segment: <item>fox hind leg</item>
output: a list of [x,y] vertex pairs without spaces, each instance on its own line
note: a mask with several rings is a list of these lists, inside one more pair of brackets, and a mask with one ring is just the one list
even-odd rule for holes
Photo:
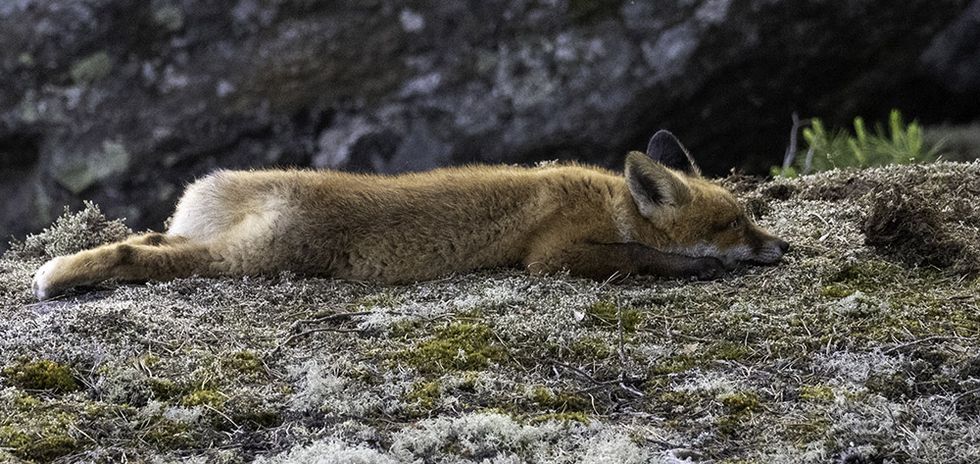
[[205,244],[191,242],[182,237],[175,237],[152,233],[130,238],[122,242],[106,245],[71,255],[54,258],[43,265],[34,276],[33,291],[36,297],[42,300],[56,296],[74,287],[91,284],[114,278],[126,281],[165,280],[194,275],[210,276],[222,274],[221,259]]

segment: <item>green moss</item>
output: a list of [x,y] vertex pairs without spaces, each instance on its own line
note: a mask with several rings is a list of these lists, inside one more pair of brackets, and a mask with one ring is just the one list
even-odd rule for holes
[[[620,313],[620,309],[614,303],[606,301],[600,301],[586,308],[586,313],[589,317],[590,325],[600,326],[610,328],[618,328]],[[635,309],[629,308],[621,308],[621,313],[623,330],[628,333],[632,333],[636,331],[638,325],[642,324],[643,318],[641,313]]]
[[484,324],[455,322],[440,330],[432,337],[409,349],[399,352],[398,356],[423,372],[436,373],[452,370],[479,370],[504,359],[505,353],[501,348],[492,343],[493,335],[490,327]]
[[260,374],[265,372],[265,367],[261,359],[252,351],[245,350],[234,352],[222,359],[221,363],[224,368],[248,375]]
[[719,360],[728,361],[743,361],[751,356],[751,352],[744,345],[723,340],[692,352],[681,353],[658,362],[652,369],[653,375],[664,375],[684,372],[696,367],[706,367]]
[[579,411],[567,412],[549,413],[533,416],[529,419],[530,423],[535,424],[549,421],[570,422],[575,422],[587,425],[590,423],[588,416],[584,413]]
[[[260,398],[248,395],[234,397],[223,405],[223,412],[232,419],[233,422],[239,426],[251,429],[276,427],[283,423],[283,418],[280,411],[268,404]],[[220,418],[221,428],[227,429],[232,425],[222,418]]]
[[250,410],[246,410],[232,416],[232,419],[237,423],[248,427],[259,428],[270,428],[280,426],[283,422],[283,418],[279,411],[269,407],[260,407]]
[[78,390],[79,386],[68,367],[49,360],[38,360],[13,365],[4,369],[2,374],[9,379],[10,383],[22,389],[35,390],[47,390],[62,393]]
[[753,412],[759,410],[761,405],[759,396],[753,392],[749,391],[742,391],[720,396],[720,399],[729,414],[743,414]]
[[76,62],[70,69],[70,76],[76,84],[87,84],[102,79],[110,74],[113,66],[112,60],[106,51],[99,51]]
[[402,298],[389,292],[382,292],[364,297],[354,302],[354,305],[360,307],[361,309],[382,308],[388,308],[396,306],[402,303]]
[[418,333],[423,326],[422,320],[415,318],[405,318],[397,321],[390,325],[388,330],[390,338],[406,338]]
[[157,377],[150,377],[145,380],[154,398],[158,400],[167,400],[181,396],[187,393],[187,389],[183,386],[170,379]]
[[826,297],[835,298],[844,298],[854,293],[854,290],[849,290],[839,285],[832,284],[824,286],[821,290],[821,295]]
[[216,390],[208,389],[198,389],[200,390],[195,390],[181,398],[180,403],[185,406],[194,406],[207,405],[216,408],[220,408],[226,400],[226,397]]
[[879,260],[867,260],[848,265],[842,268],[830,277],[829,281],[838,284],[838,292],[849,291],[859,291],[870,293],[880,290],[883,286],[894,282],[902,277],[903,269],[897,264]]
[[156,417],[149,424],[139,435],[140,439],[159,449],[175,449],[188,448],[197,444],[198,440],[198,436],[187,423],[170,420],[162,417]]
[[550,409],[558,412],[579,411],[588,411],[591,407],[590,401],[583,397],[573,393],[562,391],[555,392],[550,388],[543,386],[537,386],[531,390],[530,399],[539,407]]
[[802,385],[799,390],[800,398],[805,401],[826,403],[824,402],[830,402],[834,400],[834,392],[830,387],[823,385]]
[[443,388],[439,381],[429,381],[427,382],[417,382],[413,385],[412,389],[406,396],[407,402],[411,403],[418,408],[422,410],[429,411],[433,409],[438,401],[441,397]]
[[761,403],[758,395],[750,391],[741,391],[720,396],[719,399],[725,409],[725,414],[723,414],[716,419],[716,424],[720,432],[727,435],[738,435],[745,427],[745,422],[749,418],[756,412],[761,411]]
[[[674,413],[684,413],[698,408],[703,402],[705,398],[698,394],[690,391],[664,391],[656,395],[660,403],[666,406],[667,412]],[[649,392],[652,394],[656,394],[656,392]]]
[[571,351],[571,359],[577,360],[590,361],[609,358],[613,352],[608,342],[598,337],[583,337],[573,341],[569,347]]
[[799,446],[806,445],[824,439],[831,428],[834,424],[821,413],[813,413],[801,420],[794,421],[785,425],[780,434],[785,439]]
[[11,418],[4,418],[0,427],[0,447],[9,449],[15,456],[25,459],[47,462],[76,451],[78,444],[75,438],[69,433],[75,421],[73,416],[65,412],[49,411],[34,411],[30,414],[19,414]]

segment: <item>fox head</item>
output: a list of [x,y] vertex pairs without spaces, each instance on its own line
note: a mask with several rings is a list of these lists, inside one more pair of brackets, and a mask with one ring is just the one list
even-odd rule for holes
[[626,158],[625,178],[639,217],[636,223],[635,238],[642,242],[645,237],[658,237],[657,243],[649,244],[666,251],[693,257],[713,257],[721,260],[726,267],[733,267],[737,262],[776,263],[789,250],[789,244],[754,224],[729,191],[702,178],[699,170],[690,154],[670,132],[661,130],[650,139],[646,154],[632,151]]

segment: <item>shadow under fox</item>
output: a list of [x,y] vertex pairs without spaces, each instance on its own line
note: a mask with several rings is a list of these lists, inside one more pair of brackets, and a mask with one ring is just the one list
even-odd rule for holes
[[167,232],[138,235],[124,241],[49,260],[36,273],[33,285],[37,298],[49,298],[76,286],[112,279],[130,281],[163,280],[189,276],[228,276],[276,273],[287,270],[305,274],[394,283],[418,281],[481,268],[518,266],[536,274],[567,270],[570,274],[602,279],[616,275],[647,274],[670,277],[715,278],[739,261],[771,263],[779,260],[789,245],[751,223],[730,192],[702,178],[690,155],[669,132],[661,131],[652,138],[646,154],[632,151],[626,159],[624,176],[591,166],[555,165],[541,167],[475,166],[393,176],[366,175],[327,171],[218,171],[190,185],[179,202]]

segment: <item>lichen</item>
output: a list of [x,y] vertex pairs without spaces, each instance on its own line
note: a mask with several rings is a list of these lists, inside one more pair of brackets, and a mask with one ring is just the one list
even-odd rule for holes
[[[738,193],[757,204],[760,224],[794,245],[782,263],[769,267],[743,266],[710,283],[635,277],[613,282],[596,282],[562,275],[529,277],[519,270],[489,270],[409,285],[393,286],[284,274],[258,277],[192,278],[142,284],[102,284],[95,294],[81,292],[38,304],[30,294],[31,276],[45,258],[114,240],[129,231],[91,207],[62,219],[0,258],[0,367],[5,369],[39,360],[55,360],[75,378],[75,390],[31,388],[0,372],[0,428],[7,443],[0,443],[0,461],[38,456],[103,460],[279,463],[368,457],[375,462],[656,462],[660,460],[738,462],[812,462],[853,458],[921,462],[959,462],[980,457],[980,445],[970,438],[980,430],[980,400],[976,305],[980,298],[978,279],[953,269],[917,266],[863,241],[862,222],[874,204],[868,194],[885,185],[902,184],[934,202],[940,225],[965,238],[980,228],[980,165],[939,164],[863,171],[834,171],[780,182],[793,187],[776,188],[764,180],[739,181]],[[25,449],[21,433],[52,438],[45,449]],[[960,195],[948,195],[949,187],[963,185]]]

